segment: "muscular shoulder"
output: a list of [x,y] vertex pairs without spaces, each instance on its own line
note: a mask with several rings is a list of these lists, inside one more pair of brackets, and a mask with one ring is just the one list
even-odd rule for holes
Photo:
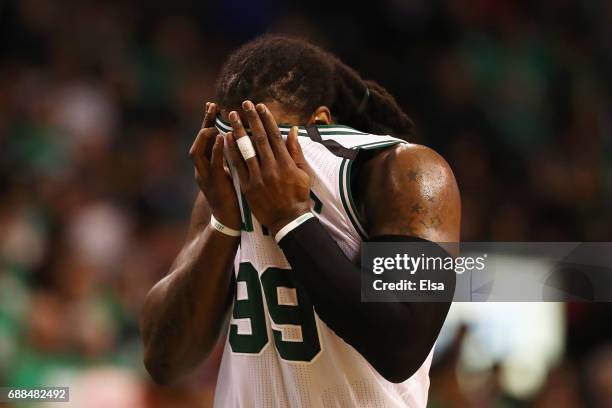
[[436,180],[442,184],[449,182],[451,178],[454,183],[454,176],[450,167],[443,157],[432,149],[423,145],[413,144],[399,144],[387,149],[383,150],[372,158],[366,163],[366,167],[371,174],[377,174],[380,178],[379,180],[392,187],[391,181],[395,181],[401,184],[426,181],[429,182]]
[[455,240],[459,239],[460,204],[459,191],[452,170],[446,161],[435,151],[425,146],[412,144],[402,144],[382,151],[370,159],[364,166],[364,177],[362,181],[364,214],[366,218],[370,235],[381,235],[385,234],[417,236],[434,241]]

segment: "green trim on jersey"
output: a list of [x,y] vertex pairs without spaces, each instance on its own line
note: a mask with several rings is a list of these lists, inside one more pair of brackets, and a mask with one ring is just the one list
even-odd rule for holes
[[[351,186],[351,171],[354,160],[348,159],[343,159],[340,166],[339,177],[339,188],[342,204],[346,213],[347,213],[352,224],[363,240],[367,239],[367,233],[364,227],[365,221],[358,210],[353,197]],[[388,141],[374,142],[355,146],[351,149],[362,150],[370,150],[393,146],[405,142],[401,140],[386,140]]]
[[391,146],[402,143],[406,143],[404,141],[400,140],[389,140],[385,141],[373,142],[360,145],[353,147],[353,149],[366,150],[371,150],[386,147]]
[[367,239],[367,234],[357,216],[358,212],[352,199],[352,195],[350,192],[350,171],[346,170],[352,163],[352,161],[348,159],[343,159],[340,166],[339,177],[339,188],[340,196],[343,207],[355,229],[363,239]]

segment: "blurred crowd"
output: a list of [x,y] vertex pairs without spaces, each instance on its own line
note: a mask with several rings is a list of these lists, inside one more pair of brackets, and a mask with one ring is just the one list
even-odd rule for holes
[[[609,241],[612,228],[612,3],[605,1],[386,0],[377,2],[283,2],[279,0],[206,2],[23,0],[0,2],[0,301],[0,384],[14,386],[71,384],[73,391],[71,406],[104,407],[208,407],[215,385],[219,351],[199,371],[175,388],[153,387],[142,367],[138,327],[139,309],[149,288],[165,274],[182,244],[196,188],[187,152],[201,121],[204,103],[213,98],[215,74],[233,48],[265,31],[279,32],[306,37],[335,53],[366,76],[386,86],[418,124],[419,142],[434,147],[450,162],[461,188],[463,208],[462,239],[468,241]],[[438,359],[432,371],[431,407],[531,405],[537,407],[612,406],[612,308],[604,304],[571,304],[566,306],[566,352],[541,389],[524,400],[508,395],[499,382],[500,367],[493,367],[468,388],[458,380],[457,368],[463,330]]]

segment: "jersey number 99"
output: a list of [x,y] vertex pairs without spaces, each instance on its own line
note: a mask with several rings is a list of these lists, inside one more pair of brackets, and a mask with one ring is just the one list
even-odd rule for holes
[[[313,307],[302,288],[295,286],[288,277],[289,270],[271,267],[266,269],[260,277],[254,267],[250,263],[246,262],[240,264],[236,281],[239,286],[247,290],[237,291],[233,312],[233,319],[249,319],[251,330],[251,334],[238,334],[238,324],[232,323],[230,329],[229,342],[234,353],[258,354],[269,341],[266,323],[262,293],[262,286],[270,318],[279,329],[272,328],[275,346],[283,360],[309,362],[321,351]],[[295,330],[299,327],[301,334],[301,340],[291,339],[283,335],[283,331]],[[294,293],[294,297],[290,299],[279,299],[281,293]]]

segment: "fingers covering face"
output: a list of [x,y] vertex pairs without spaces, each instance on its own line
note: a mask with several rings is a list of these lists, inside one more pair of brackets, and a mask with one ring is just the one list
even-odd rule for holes
[[269,109],[263,104],[259,104],[256,106],[258,117],[263,125],[269,143],[274,153],[275,158],[282,164],[286,164],[290,158],[282,138],[281,133],[273,116]]
[[298,128],[295,126],[291,128],[291,129],[288,135],[286,144],[286,148],[292,160],[297,167],[312,175],[311,170],[305,158],[302,150],[298,140]]
[[210,160],[214,138],[218,133],[217,129],[214,126],[215,119],[217,111],[217,106],[213,103],[207,102],[206,105],[204,118],[200,129],[189,151],[191,157],[197,170],[201,177],[206,177],[208,173],[208,168],[210,164]]
[[226,142],[228,147],[228,153],[231,165],[235,168],[238,173],[241,185],[249,181],[249,171],[244,160],[243,159],[237,145],[235,137],[233,132],[228,132],[225,137]]
[[229,115],[230,123],[233,129],[232,134],[235,148],[238,152],[239,158],[238,162],[245,162],[248,169],[248,173],[250,178],[256,178],[260,173],[259,162],[258,164],[257,156],[254,156],[246,160],[242,161],[242,156],[238,148],[237,141],[245,137],[249,137],[246,132],[238,114],[236,111],[232,111]]
[[205,111],[205,115],[202,123],[201,128],[205,128],[212,127],[215,125],[215,119],[218,112],[217,106],[215,103],[207,102],[206,104]]
[[[272,153],[264,127],[255,110],[255,105],[250,101],[244,101],[242,104],[242,109],[251,130],[250,139],[252,141],[258,156],[257,160],[260,168],[264,168],[274,161],[274,156]],[[234,126],[235,121],[240,122],[240,116],[236,113],[233,118],[230,116],[230,123]],[[238,135],[235,131],[234,134]]]
[[207,177],[208,173],[208,169],[210,164],[209,155],[211,143],[214,139],[214,138],[218,133],[217,129],[209,127],[210,128],[204,128],[200,130],[190,149],[189,154],[195,166],[201,177]]
[[210,169],[218,176],[222,176],[224,173],[224,160],[223,156],[224,138],[220,135],[216,135],[215,142],[212,150],[211,159],[211,164]]
[[259,160],[260,167],[265,167],[269,162],[274,160],[274,156],[270,147],[268,140],[268,136],[253,103],[247,100],[243,102],[242,107],[250,127],[251,133],[251,140],[253,141]]
[[[307,166],[297,138],[298,132],[298,127],[292,127],[286,144],[283,140],[281,133],[271,112],[264,104],[259,104],[255,107],[249,100],[243,102],[242,107],[252,135],[248,135],[237,111],[230,112],[229,118],[233,131],[231,136],[226,139],[231,158],[235,167],[242,167],[246,170],[246,174],[242,176],[243,180],[248,180],[244,178],[247,174],[249,179],[259,178],[263,172],[272,172],[276,166],[284,167],[296,164],[300,168]],[[257,156],[244,160],[239,148],[237,141],[249,137],[253,140]]]

